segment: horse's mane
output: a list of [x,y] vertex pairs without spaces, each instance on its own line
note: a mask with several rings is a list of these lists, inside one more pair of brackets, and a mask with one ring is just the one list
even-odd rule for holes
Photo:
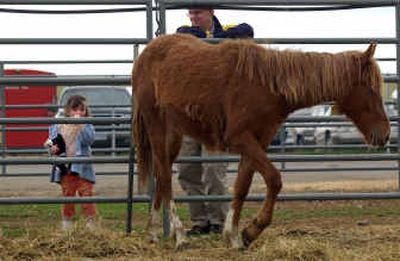
[[273,49],[260,47],[252,41],[244,40],[239,41],[231,41],[224,43],[228,45],[234,45],[238,48],[236,68],[237,72],[242,74],[242,77],[247,77],[251,80],[258,80],[263,85],[268,87],[272,93],[283,95],[288,102],[293,104],[300,100],[316,103],[326,100],[332,100],[336,97],[345,95],[354,84],[367,81],[375,91],[379,92],[381,78],[378,66],[373,58],[364,59],[363,52],[351,51],[334,54],[326,53],[304,52],[289,50],[280,51]]

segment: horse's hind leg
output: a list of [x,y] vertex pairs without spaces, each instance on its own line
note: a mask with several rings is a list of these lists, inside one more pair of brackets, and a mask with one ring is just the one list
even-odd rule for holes
[[165,196],[163,192],[165,186],[171,186],[171,183],[168,184],[168,176],[171,177],[171,170],[169,167],[169,159],[166,151],[166,147],[165,124],[160,118],[156,117],[157,113],[153,113],[152,117],[145,118],[150,120],[147,122],[149,138],[152,150],[153,165],[153,169],[155,184],[155,188],[153,194],[153,198],[151,210],[146,229],[150,240],[150,242],[158,242],[158,240],[156,224],[159,218],[160,209],[162,200]]
[[234,137],[236,139],[231,139],[229,144],[232,151],[240,153],[243,156],[250,158],[255,170],[260,172],[267,186],[266,198],[263,203],[262,207],[255,218],[253,219],[251,224],[242,231],[242,239],[245,246],[249,246],[251,242],[255,240],[261,233],[271,222],[275,203],[277,196],[280,191],[282,185],[280,173],[267,158],[264,151],[261,146],[253,136],[249,133],[243,133],[242,135]]
[[[170,195],[168,201],[166,196],[164,199],[165,208],[169,209],[170,221],[171,235],[176,241],[176,249],[180,249],[185,248],[188,243],[184,231],[182,223],[179,218],[177,214],[175,203],[172,199],[172,195],[171,186],[163,188],[166,190],[170,190],[165,192],[165,193]],[[169,158],[169,169],[172,170],[172,165],[178,155],[181,145],[182,140],[182,136],[176,133],[170,132],[169,131],[167,145],[167,150]]]
[[241,158],[239,165],[238,175],[235,181],[234,188],[234,195],[232,203],[229,211],[225,220],[225,222],[223,234],[223,238],[228,246],[230,246],[233,248],[239,249],[243,248],[243,243],[241,237],[238,232],[238,228],[241,210],[245,199],[248,193],[252,180],[254,174],[254,170],[251,165],[251,161],[245,156]]

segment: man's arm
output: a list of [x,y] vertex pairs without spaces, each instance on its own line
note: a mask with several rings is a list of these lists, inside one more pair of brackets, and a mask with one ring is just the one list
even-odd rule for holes
[[223,31],[215,33],[214,32],[214,37],[217,38],[252,38],[254,37],[254,33],[253,29],[250,25],[245,23],[242,23],[236,26],[229,25],[223,26]]
[[205,32],[199,27],[193,26],[182,26],[178,28],[176,32],[179,33],[181,33],[190,34],[199,38],[205,38],[207,37]]

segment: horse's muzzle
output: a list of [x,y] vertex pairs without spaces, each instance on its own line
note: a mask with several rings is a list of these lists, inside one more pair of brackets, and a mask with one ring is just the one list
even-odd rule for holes
[[371,132],[369,142],[371,145],[379,147],[384,147],[388,142],[390,138],[390,128],[388,132],[387,130],[384,134],[376,130]]

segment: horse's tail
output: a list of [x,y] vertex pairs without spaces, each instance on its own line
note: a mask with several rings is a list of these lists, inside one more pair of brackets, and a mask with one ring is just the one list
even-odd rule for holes
[[153,161],[152,156],[152,152],[150,143],[149,138],[142,114],[140,108],[136,98],[134,104],[134,108],[132,126],[132,139],[136,147],[136,155],[138,175],[138,189],[141,194],[147,187],[147,183],[148,177],[151,173],[152,169],[152,163]]

